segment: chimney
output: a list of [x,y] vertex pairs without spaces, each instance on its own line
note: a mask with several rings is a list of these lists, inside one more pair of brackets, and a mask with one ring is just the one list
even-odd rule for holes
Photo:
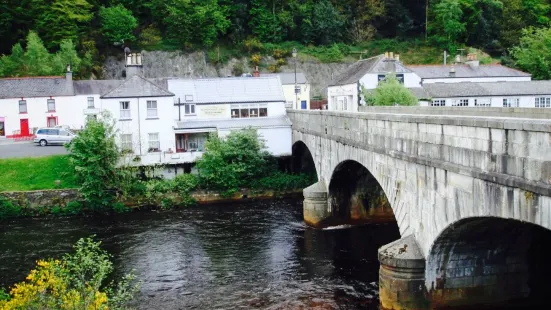
[[256,66],[254,71],[253,72],[253,77],[260,77],[260,73],[258,69],[258,66]]
[[398,54],[395,55],[395,60],[398,62],[400,62],[400,55]]
[[70,64],[67,64],[66,67],[66,82],[68,83],[72,83],[72,73]]
[[389,58],[389,53],[387,52],[385,52],[384,55],[385,58]]
[[393,59],[394,57],[394,53],[392,52],[389,53],[389,58]]
[[455,67],[452,63],[451,69],[450,67],[449,77],[454,77],[456,76],[456,72]]
[[129,78],[135,75],[143,75],[142,55],[139,53],[131,53],[126,55],[126,77]]
[[461,55],[457,54],[455,58],[455,62],[457,63],[461,63]]

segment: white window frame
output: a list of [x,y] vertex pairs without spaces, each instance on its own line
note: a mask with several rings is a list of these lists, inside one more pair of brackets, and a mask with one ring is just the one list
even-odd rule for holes
[[538,108],[550,108],[551,106],[551,97],[536,97],[535,100],[535,107]]
[[121,101],[119,102],[120,110],[120,119],[131,119],[131,112],[130,105],[130,101]]
[[147,106],[147,118],[154,119],[158,118],[157,101],[155,100],[148,100],[146,104]]
[[464,99],[456,99],[452,100],[452,106],[469,106],[469,99],[462,98]]
[[160,144],[159,133],[149,133],[148,136],[148,152],[160,152]]
[[[259,104],[258,107],[259,117],[268,117],[268,104]],[[259,114],[261,114],[260,111],[261,109],[265,109],[266,111],[266,115],[262,116]]]
[[348,111],[348,106],[347,97],[344,97],[343,100],[343,109],[344,111]]
[[120,134],[120,147],[122,151],[133,152],[133,141],[132,134]]
[[475,100],[474,98],[474,103],[475,107],[491,107],[491,99],[489,98],[476,98]]
[[196,115],[196,104],[194,103],[186,102],[184,105],[184,111],[185,115]]
[[[26,100],[19,100],[19,113],[21,114],[28,113],[27,104]],[[24,109],[21,108],[24,107]]]
[[50,112],[55,112],[56,110],[56,106],[55,99],[47,99],[47,111]]
[[87,100],[87,108],[90,109],[94,109],[95,107],[94,101],[94,97],[88,97]]
[[430,104],[430,106],[446,106],[446,100],[444,99],[436,99],[438,100],[433,100]]
[[520,98],[503,98],[503,107],[519,107],[520,102]]

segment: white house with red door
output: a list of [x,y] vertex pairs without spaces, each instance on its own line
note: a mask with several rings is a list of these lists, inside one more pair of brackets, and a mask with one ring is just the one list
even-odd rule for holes
[[[34,77],[0,79],[0,139],[31,139],[38,128],[59,126],[80,129],[85,126],[87,119],[100,116],[102,111],[109,111],[116,121],[117,141],[120,147],[128,152],[131,162],[142,165],[191,163],[201,156],[209,132],[217,132],[223,136],[234,130],[245,128],[256,128],[259,134],[266,142],[268,150],[275,156],[286,156],[291,154],[291,123],[286,115],[284,94],[279,76],[226,78],[190,80],[165,78],[161,79],[146,79],[141,74],[141,62],[128,62],[126,80],[91,80],[73,81],[71,71],[64,77]],[[133,61],[141,59],[134,57]]]

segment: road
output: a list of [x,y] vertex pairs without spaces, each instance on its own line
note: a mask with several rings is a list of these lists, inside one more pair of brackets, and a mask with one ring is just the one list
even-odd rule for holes
[[41,147],[31,142],[17,142],[19,143],[4,144],[0,144],[0,159],[7,158],[39,157],[43,156],[63,154],[67,154],[67,152],[63,146],[51,146]]

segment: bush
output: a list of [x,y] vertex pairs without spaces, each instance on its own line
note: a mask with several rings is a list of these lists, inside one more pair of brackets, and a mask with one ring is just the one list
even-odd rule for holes
[[114,203],[112,208],[115,213],[126,213],[131,211],[131,208],[127,206],[120,202],[115,202],[117,203]]
[[76,215],[82,213],[83,209],[83,208],[82,204],[78,201],[72,201],[68,203],[67,204],[62,210],[61,209],[62,213],[70,215]]
[[200,173],[199,177],[201,186],[207,188],[215,190],[226,190],[235,191],[242,187],[247,187],[256,179],[265,176],[271,171],[275,169],[270,159],[271,158],[265,147],[264,141],[258,138],[257,131],[252,129],[246,129],[238,131],[233,131],[223,139],[214,134],[211,135],[205,145],[205,151],[201,159],[197,160],[197,167]]
[[138,290],[138,284],[131,285],[134,280],[134,276],[128,274],[121,279],[116,287],[103,285],[113,270],[110,255],[100,247],[101,242],[95,242],[90,237],[78,241],[74,247],[75,253],[67,254],[61,259],[39,260],[35,269],[30,272],[25,281],[14,285],[8,297],[0,293],[0,308],[5,310],[14,309],[80,309],[84,310],[91,309],[125,309],[128,303]]
[[192,191],[196,189],[199,183],[199,180],[197,176],[192,174],[181,174],[176,176],[174,180],[174,190],[183,195],[184,194],[188,194]]
[[0,196],[0,218],[14,217],[17,216],[21,215],[22,211],[22,208],[16,203],[2,196]]
[[242,46],[243,50],[248,53],[250,54],[252,53],[261,51],[263,47],[263,44],[257,38],[251,37],[253,38],[249,38],[243,41]]

